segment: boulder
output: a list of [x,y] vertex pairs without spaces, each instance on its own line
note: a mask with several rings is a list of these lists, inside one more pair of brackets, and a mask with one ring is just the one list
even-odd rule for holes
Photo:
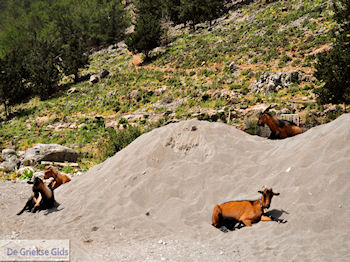
[[129,96],[131,100],[138,101],[141,99],[141,92],[138,90],[134,90],[130,92]]
[[44,179],[44,171],[38,171],[34,173],[32,179],[36,178],[34,177],[40,177],[38,178]]
[[15,150],[11,149],[3,149],[2,152],[2,158],[5,160],[9,160],[12,156],[16,156],[17,155]]
[[0,164],[0,169],[10,172],[15,170],[16,169],[20,167],[21,162],[17,157],[16,155],[13,155],[5,161]]
[[167,88],[167,86],[162,86],[162,87],[155,90],[154,93],[158,96],[159,96],[164,93],[166,92]]
[[90,85],[91,84],[94,84],[98,82],[99,81],[99,77],[96,75],[92,75],[89,80]]
[[267,94],[269,93],[278,91],[286,87],[288,87],[294,83],[298,83],[298,82],[301,78],[301,76],[299,72],[295,70],[294,70],[287,72],[283,73],[279,72],[266,72],[253,84],[252,91],[258,93],[263,93]]
[[233,60],[229,65],[229,68],[231,72],[233,72],[237,70],[238,68]]
[[65,162],[65,161],[70,162],[76,162],[78,157],[78,153],[72,149],[61,145],[55,144],[38,144],[33,147],[29,149],[25,152],[24,157],[22,161],[22,164],[27,165],[31,165],[35,163],[38,163],[42,161]]
[[284,77],[282,83],[284,86],[288,86],[294,83],[297,83],[299,80],[299,75],[298,71],[294,70],[293,70],[289,72],[286,72],[284,75]]
[[332,114],[330,113],[335,114],[340,113],[342,110],[340,107],[332,106],[328,108],[329,109],[324,110],[325,115]]
[[67,95],[74,94],[72,93],[77,93],[78,92],[77,88],[73,87],[71,88],[67,91]]

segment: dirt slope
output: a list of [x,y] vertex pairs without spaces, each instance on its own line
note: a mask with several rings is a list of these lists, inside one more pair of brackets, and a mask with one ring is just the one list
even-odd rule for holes
[[[5,238],[13,237],[21,239],[36,238],[71,238],[73,261],[101,260],[112,261],[185,261],[243,261],[328,261],[332,260],[347,261],[350,257],[350,127],[350,115],[346,114],[331,123],[314,128],[299,136],[279,141],[273,141],[249,135],[225,124],[191,120],[168,125],[141,136],[126,148],[103,163],[94,167],[84,175],[56,190],[56,198],[60,205],[57,212],[32,214],[27,213],[18,218],[15,214],[23,205],[30,189],[28,185],[6,183],[1,185],[0,211],[2,219],[0,237]],[[259,197],[258,191],[265,184],[282,194],[272,200],[271,212],[288,221],[285,225],[272,222],[255,224],[250,228],[243,228],[225,234],[211,226],[211,213],[214,205],[228,200],[255,199]],[[10,197],[10,187],[12,192],[16,189],[15,197]]]

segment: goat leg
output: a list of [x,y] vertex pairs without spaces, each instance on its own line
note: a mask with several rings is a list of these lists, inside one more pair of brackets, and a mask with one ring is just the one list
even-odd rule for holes
[[268,217],[269,216],[262,215],[261,217],[261,221],[273,221],[272,218]]
[[243,220],[242,222],[246,225],[244,226],[251,227],[252,225],[252,224],[251,220]]
[[261,221],[275,221],[279,223],[286,223],[287,221],[283,219],[276,218],[271,216],[272,217],[268,217],[263,215],[262,214]]
[[26,209],[30,210],[30,207],[32,202],[32,198],[29,198],[22,210],[18,213],[17,214],[17,215],[21,215]]

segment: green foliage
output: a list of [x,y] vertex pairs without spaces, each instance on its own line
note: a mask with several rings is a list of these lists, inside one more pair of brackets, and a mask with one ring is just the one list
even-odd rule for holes
[[180,5],[181,1],[179,0],[166,0],[164,6],[165,4],[165,12],[168,17],[170,21],[174,22],[175,24],[179,24],[182,22],[180,18]]
[[202,97],[202,101],[208,101],[210,99],[210,95],[208,94],[204,94]]
[[258,127],[257,123],[258,121],[254,119],[249,119],[245,121],[245,125],[246,127],[245,132],[249,133],[247,134],[256,135],[257,133],[257,127]]
[[77,24],[77,20],[76,15],[68,5],[61,3],[53,6],[50,11],[51,13],[51,17],[54,19],[56,28],[59,34],[61,51],[60,57],[62,60],[61,66],[63,71],[65,75],[74,75],[75,82],[78,78],[78,74],[79,68],[85,66],[88,62],[88,57],[86,53],[86,48],[85,33],[82,29],[83,26],[81,24]]
[[54,41],[44,40],[33,42],[32,47],[25,59],[26,69],[29,75],[28,81],[32,84],[36,94],[37,94],[42,98],[46,98],[50,96],[55,90],[57,85],[60,78],[59,71],[59,66],[60,62],[59,57],[57,51],[57,46]]
[[68,166],[65,166],[62,168],[62,172],[67,174],[71,174],[75,172],[76,170],[74,167],[70,166],[66,165]]
[[4,58],[0,58],[0,102],[4,105],[6,117],[9,117],[10,106],[12,106],[18,102],[23,101],[27,94],[28,89],[27,91],[26,87],[21,80],[26,73],[23,67],[23,61],[20,60],[15,51],[12,51],[4,56]]
[[134,53],[143,52],[147,59],[151,50],[160,45],[161,35],[162,35],[161,22],[161,13],[159,10],[159,6],[162,4],[157,0],[148,0],[144,1],[140,0],[136,2],[136,11],[137,17],[136,19],[135,30],[126,41],[129,49]]
[[346,0],[339,0],[334,2],[335,18],[340,26],[339,32],[334,33],[335,40],[334,47],[328,52],[324,52],[318,55],[318,61],[315,66],[316,68],[315,77],[319,80],[323,82],[323,86],[315,90],[315,92],[318,96],[318,102],[322,104],[329,103],[343,103],[350,104],[350,27],[350,1]]
[[292,58],[285,54],[284,54],[279,61],[279,66],[282,67],[288,63],[290,61],[292,61]]
[[81,29],[84,34],[84,38],[88,40],[88,45],[97,45],[103,43],[112,43],[116,41],[120,41],[124,36],[125,29],[129,24],[129,19],[121,0],[87,0],[83,1],[75,0],[70,0],[70,9],[75,12],[76,22],[81,28]]
[[186,22],[190,21],[193,29],[195,29],[195,24],[206,21],[211,21],[216,18],[221,14],[222,14],[225,9],[225,5],[226,1],[224,0],[186,0],[181,0],[180,9],[180,17],[181,21]]
[[[8,81],[2,81],[0,95],[1,102],[5,104],[6,114],[8,114],[8,105],[23,101],[24,97],[20,91],[25,90],[27,95],[38,95],[42,98],[47,98],[54,93],[63,75],[74,75],[77,81],[78,71],[88,63],[87,46],[93,42],[100,43],[110,43],[121,40],[124,36],[125,29],[129,23],[121,0],[88,0],[83,2],[76,0],[53,1],[39,0],[19,0],[17,1],[5,1],[2,5],[3,9],[0,9],[0,57],[3,61],[1,66],[2,78]],[[16,100],[12,95],[16,93]],[[11,85],[7,84],[12,81]]]
[[105,140],[101,150],[102,150],[102,160],[112,156],[117,152],[123,149],[124,148],[132,142],[143,133],[139,127],[128,126],[125,128],[117,131],[113,128],[109,128],[107,131],[107,137]]
[[28,179],[28,180],[32,179],[33,175],[34,175],[34,171],[30,169],[24,169],[24,170],[23,174],[18,178],[21,179]]

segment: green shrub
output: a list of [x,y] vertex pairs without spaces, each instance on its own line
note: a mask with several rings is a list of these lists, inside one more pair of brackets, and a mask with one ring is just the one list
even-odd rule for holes
[[333,103],[350,103],[350,46],[349,42],[350,30],[350,2],[347,0],[341,0],[336,4],[334,4],[335,12],[335,18],[340,26],[338,33],[333,35],[335,38],[335,42],[333,48],[328,52],[321,53],[317,55],[318,60],[315,66],[316,70],[314,74],[317,79],[323,83],[322,87],[316,89],[317,99],[320,104]]
[[33,175],[34,175],[34,171],[29,169],[25,169],[22,175],[22,176],[19,177],[19,179],[28,179],[28,180],[32,179]]
[[62,168],[62,172],[64,173],[71,174],[75,172],[75,168],[70,166],[65,166]]
[[302,60],[301,59],[297,59],[292,62],[292,66],[296,66],[301,64]]
[[100,151],[101,155],[101,161],[105,160],[107,158],[112,156],[124,148],[132,142],[138,137],[142,134],[140,127],[128,126],[125,128],[117,131],[113,128],[109,128],[107,131],[107,136],[101,147]]
[[204,94],[202,97],[202,101],[208,101],[210,99],[210,95],[208,94]]

